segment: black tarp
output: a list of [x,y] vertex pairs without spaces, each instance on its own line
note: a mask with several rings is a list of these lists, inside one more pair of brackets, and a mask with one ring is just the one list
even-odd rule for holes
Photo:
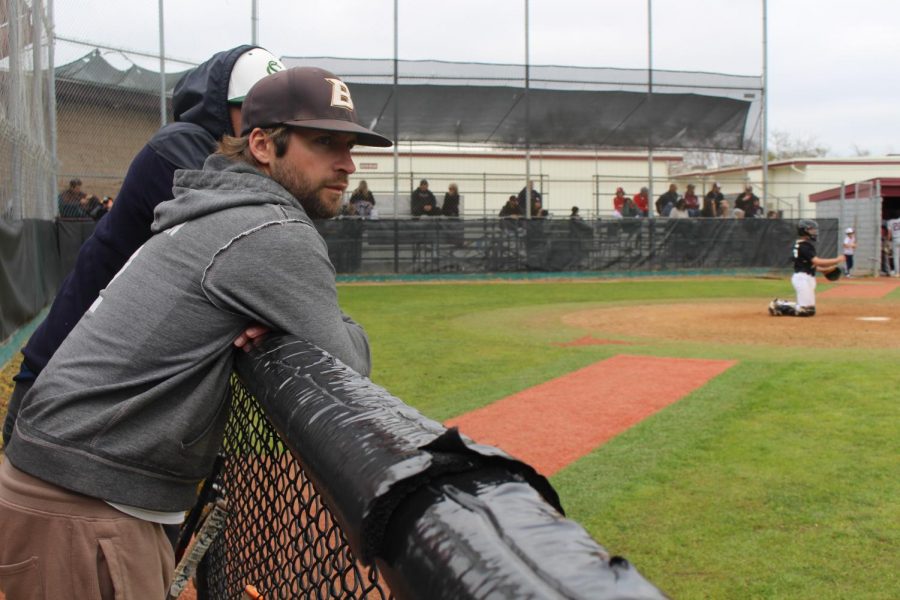
[[318,66],[334,72],[349,83],[361,122],[392,138],[394,134],[394,100],[397,104],[399,141],[434,142],[520,146],[527,142],[534,146],[642,149],[648,147],[675,149],[749,151],[754,144],[761,113],[761,80],[757,77],[678,71],[653,71],[653,93],[648,95],[647,70],[531,65],[526,92],[524,65],[461,63],[438,61],[398,61],[398,76],[395,96],[393,61],[318,57],[283,57],[287,66]]
[[[350,85],[360,121],[389,137],[394,137],[394,99],[397,103],[399,141],[459,143],[521,146],[526,142],[535,147],[637,149],[649,148],[733,151],[752,151],[761,116],[760,77],[681,71],[653,71],[653,94],[648,94],[647,70],[530,65],[527,92],[524,65],[464,63],[440,61],[398,61],[398,87],[393,88],[393,61],[381,59],[347,59],[324,57],[283,57],[287,66],[319,66],[340,75]],[[159,73],[135,66],[120,71],[108,63],[97,49],[84,56],[56,69],[57,87],[63,95],[74,89],[81,97],[97,103],[112,91],[148,101],[159,94]],[[184,72],[166,74],[167,94]]]
[[29,220],[11,222],[0,219],[0,340],[4,340],[36,315],[51,302],[63,277],[63,272],[58,249],[58,236],[56,224],[51,221],[27,219]]

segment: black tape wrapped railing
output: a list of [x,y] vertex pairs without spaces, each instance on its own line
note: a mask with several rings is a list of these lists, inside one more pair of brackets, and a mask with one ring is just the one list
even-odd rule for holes
[[[665,598],[624,559],[611,556],[578,525],[564,517],[555,490],[534,469],[494,447],[478,444],[426,417],[315,346],[292,337],[269,335],[258,349],[237,359],[236,369],[241,382],[253,396],[330,511],[357,558],[367,565],[375,564],[397,598]],[[275,543],[302,543],[296,540]]]

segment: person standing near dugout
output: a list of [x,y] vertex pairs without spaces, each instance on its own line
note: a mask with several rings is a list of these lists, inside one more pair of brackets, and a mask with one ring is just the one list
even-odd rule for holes
[[794,244],[792,252],[794,272],[791,281],[796,293],[796,303],[776,298],[767,306],[770,316],[788,316],[811,317],[816,314],[815,304],[816,272],[831,273],[845,260],[843,256],[829,259],[818,257],[813,242],[817,241],[818,226],[815,220],[801,219],[797,224],[798,238]]
[[886,223],[893,261],[890,273],[893,277],[900,277],[900,217],[895,216]]
[[851,272],[853,268],[855,251],[857,245],[854,227],[848,227],[845,231],[845,237],[843,241],[843,253],[845,260],[845,274],[847,278],[851,277]]

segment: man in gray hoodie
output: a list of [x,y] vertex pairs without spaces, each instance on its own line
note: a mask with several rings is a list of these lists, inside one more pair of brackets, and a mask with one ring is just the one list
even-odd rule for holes
[[207,475],[221,443],[229,400],[228,381],[233,361],[232,341],[253,322],[309,340],[366,376],[371,368],[368,344],[364,329],[340,311],[328,249],[310,219],[336,216],[354,164],[349,152],[354,145],[391,146],[391,141],[359,125],[348,88],[336,75],[314,68],[292,68],[264,78],[251,89],[243,104],[241,138],[225,138],[200,171],[177,171],[174,198],[156,207],[152,238],[133,254],[55,353],[25,398],[0,473],[0,567],[29,563],[15,578],[0,578],[8,597],[25,598],[42,587],[47,597],[88,597],[98,589],[126,597],[157,598],[165,595],[175,559],[160,524],[178,522],[193,503],[197,484]]

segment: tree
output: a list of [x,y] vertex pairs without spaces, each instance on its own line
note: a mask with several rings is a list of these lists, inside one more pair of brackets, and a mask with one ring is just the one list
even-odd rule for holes
[[774,160],[796,158],[822,157],[828,154],[829,148],[820,144],[814,136],[802,137],[795,137],[786,131],[778,130],[772,130],[769,136],[769,141],[768,156],[769,160]]

